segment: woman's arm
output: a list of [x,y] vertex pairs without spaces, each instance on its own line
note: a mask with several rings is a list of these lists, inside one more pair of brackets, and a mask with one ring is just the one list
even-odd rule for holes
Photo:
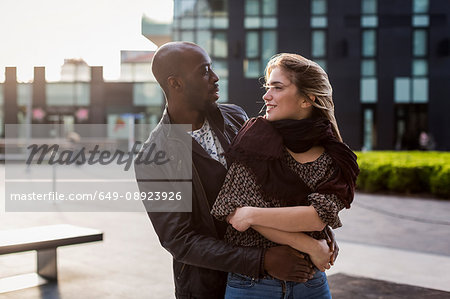
[[303,233],[297,233],[280,231],[275,229],[270,228],[256,225],[251,227],[268,239],[276,243],[284,245],[288,245],[293,248],[305,253],[309,254],[310,258],[313,263],[320,271],[324,271],[330,268],[330,260],[332,252],[329,247],[326,240],[317,240]]
[[293,232],[322,231],[326,224],[321,219],[313,206],[296,206],[294,207],[260,208],[254,207],[244,207],[236,209],[234,213],[230,214],[227,219],[237,231],[244,231],[254,225],[267,227],[287,232]]

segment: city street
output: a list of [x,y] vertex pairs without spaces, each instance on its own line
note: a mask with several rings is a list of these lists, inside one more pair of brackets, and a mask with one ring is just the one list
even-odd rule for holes
[[[341,219],[344,226],[336,231],[341,250],[335,266],[327,272],[334,298],[420,298],[426,296],[430,298],[441,298],[450,297],[450,238],[449,229],[450,201],[393,196],[372,195],[357,193],[352,209],[341,212]],[[83,213],[79,212],[25,213],[1,213],[0,218],[0,229],[22,228],[41,225],[58,224],[71,224],[98,229],[104,232],[104,241],[58,248],[58,284],[32,288],[1,294],[1,298],[174,298],[171,268],[171,256],[161,247],[146,214],[142,212]],[[35,271],[35,252],[0,255],[0,277],[6,277]],[[4,182],[4,168],[2,164],[0,181]],[[4,201],[4,190],[2,185],[0,192]]]

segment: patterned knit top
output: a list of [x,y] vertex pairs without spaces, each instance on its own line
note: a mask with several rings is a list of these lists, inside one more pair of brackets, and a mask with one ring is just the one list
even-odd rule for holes
[[[256,178],[251,169],[240,163],[234,162],[229,169],[221,190],[211,210],[211,214],[220,220],[223,220],[237,208],[245,206],[260,207],[281,207],[280,201],[268,195],[261,190],[261,186],[256,184]],[[325,152],[318,158],[315,161],[304,163],[297,162],[286,150],[282,158],[287,165],[313,190],[322,182],[330,178],[336,169],[336,167],[331,157]],[[345,207],[343,203],[334,194],[320,194],[314,192],[308,195],[308,201],[314,207],[322,221],[333,228],[341,227],[342,225],[337,213]],[[266,248],[278,245],[264,237],[256,231],[250,228],[244,232],[240,232],[236,230],[229,224],[225,236],[225,240],[230,243],[241,246],[264,247]],[[308,232],[307,234],[316,239],[326,238],[324,232]]]

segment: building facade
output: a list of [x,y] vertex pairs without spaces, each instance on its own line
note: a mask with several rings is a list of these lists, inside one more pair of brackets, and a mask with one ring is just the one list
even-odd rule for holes
[[[450,150],[450,118],[446,115],[450,110],[450,5],[447,0],[174,0],[174,16],[171,33],[171,40],[193,41],[203,47],[210,55],[213,61],[213,66],[220,76],[221,100],[241,105],[251,116],[256,116],[262,106],[263,90],[261,80],[265,65],[273,54],[281,52],[298,53],[319,63],[327,72],[333,85],[337,119],[345,141],[354,149],[379,150],[419,149],[419,135],[425,133],[435,142],[429,147],[441,150]],[[148,38],[152,40],[152,34],[147,34]]]

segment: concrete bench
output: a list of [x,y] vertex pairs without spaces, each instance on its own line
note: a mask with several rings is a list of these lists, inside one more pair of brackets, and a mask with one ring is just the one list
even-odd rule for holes
[[34,227],[22,229],[0,230],[0,255],[36,250],[37,252],[37,273],[20,275],[0,279],[0,293],[2,293],[27,287],[42,285],[48,282],[57,281],[57,247],[91,242],[103,240],[103,232],[93,229],[64,224],[60,225],[55,225]]

